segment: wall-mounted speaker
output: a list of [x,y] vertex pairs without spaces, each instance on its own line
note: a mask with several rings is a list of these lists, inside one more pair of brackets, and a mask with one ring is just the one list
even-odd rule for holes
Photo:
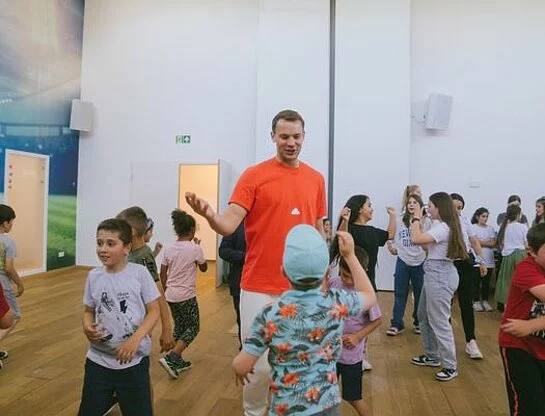
[[92,130],[94,108],[92,103],[87,101],[83,101],[75,98],[72,102],[71,114],[70,123],[70,129],[75,130],[88,132]]
[[426,129],[437,130],[448,130],[452,108],[453,100],[453,96],[442,94],[430,94],[428,101],[427,111],[425,115],[425,125]]

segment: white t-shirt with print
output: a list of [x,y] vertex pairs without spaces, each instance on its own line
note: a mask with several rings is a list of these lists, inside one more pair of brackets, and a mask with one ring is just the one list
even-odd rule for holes
[[[471,228],[476,238],[480,241],[487,241],[492,239],[496,237],[496,233],[493,227],[488,225],[482,226],[477,225],[479,224],[472,224]],[[494,250],[491,248],[482,246],[482,253],[485,264],[487,268],[495,268],[494,255]],[[476,254],[473,249],[474,256]]]
[[450,234],[450,229],[446,223],[438,220],[433,220],[431,228],[426,232],[434,238],[434,242],[427,244],[428,252],[428,259],[441,260],[450,260],[447,258],[448,250],[448,245]]
[[525,250],[527,242],[528,225],[517,222],[513,222],[506,225],[504,240],[501,254],[505,257],[511,254],[516,250]]
[[[403,221],[402,218],[397,218],[396,231],[394,238],[394,243],[397,250],[398,256],[403,262],[409,266],[417,266],[423,263],[426,257],[426,253],[422,246],[412,243],[410,227],[408,228]],[[423,218],[421,221],[421,231],[426,232],[431,225],[429,219]]]
[[112,369],[123,369],[138,365],[142,359],[150,354],[151,348],[151,340],[148,334],[143,338],[132,361],[126,364],[120,364],[116,357],[117,350],[136,330],[142,323],[146,315],[146,305],[160,297],[157,286],[148,270],[143,265],[128,263],[125,269],[117,273],[108,273],[104,267],[99,267],[89,271],[84,291],[83,303],[95,310],[95,321],[98,325],[98,330],[104,335],[99,343],[91,343],[87,355],[88,359],[104,367]]

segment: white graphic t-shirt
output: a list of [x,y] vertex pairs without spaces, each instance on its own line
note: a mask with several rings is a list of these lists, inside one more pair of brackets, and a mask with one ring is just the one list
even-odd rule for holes
[[[398,256],[403,262],[409,266],[417,266],[423,263],[426,257],[426,252],[422,246],[412,243],[410,227],[407,227],[401,218],[398,218],[396,224],[396,232],[394,238],[394,243],[398,253]],[[420,227],[422,232],[427,232],[431,227],[431,222],[428,217],[423,217],[420,222]]]
[[83,300],[84,304],[95,309],[95,321],[98,325],[98,329],[104,335],[101,341],[97,343],[91,343],[87,358],[102,366],[113,369],[123,369],[139,364],[142,358],[150,354],[151,342],[149,334],[142,340],[132,362],[121,365],[116,358],[117,350],[135,331],[140,326],[146,315],[145,305],[157,299],[160,295],[156,285],[148,270],[142,265],[128,263],[123,271],[116,273],[107,273],[104,267],[92,269],[87,278]]

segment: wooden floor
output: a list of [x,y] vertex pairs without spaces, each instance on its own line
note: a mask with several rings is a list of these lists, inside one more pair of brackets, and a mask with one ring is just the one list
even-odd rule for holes
[[[10,355],[0,373],[0,416],[53,415],[75,415],[78,409],[87,342],[81,330],[82,292],[87,270],[73,269],[59,274],[25,278],[26,291],[20,300],[24,317],[17,329],[1,343],[0,348],[9,350]],[[498,313],[477,313],[477,335],[485,360],[472,362],[464,353],[463,335],[457,305],[453,323],[457,342],[460,376],[452,382],[442,383],[433,380],[434,369],[417,367],[409,364],[409,358],[421,352],[420,338],[409,331],[395,338],[385,336],[393,298],[391,293],[381,293],[379,299],[385,317],[383,326],[370,337],[369,354],[374,369],[364,374],[364,398],[371,406],[376,416],[425,415],[445,416],[454,415],[465,416],[508,415],[502,368],[497,345]],[[157,415],[241,415],[241,389],[235,385],[230,363],[238,348],[236,335],[231,334],[234,322],[231,299],[227,288],[215,289],[213,276],[201,276],[198,281],[198,296],[201,315],[201,332],[185,355],[193,364],[193,368],[185,373],[177,380],[171,380],[157,362],[159,356],[158,345],[153,345],[151,377],[155,395],[155,407]],[[357,414],[344,402],[341,414],[350,416]],[[153,338],[158,340],[158,327]]]

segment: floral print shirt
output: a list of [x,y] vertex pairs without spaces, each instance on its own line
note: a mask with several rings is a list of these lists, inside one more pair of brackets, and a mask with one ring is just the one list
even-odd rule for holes
[[244,342],[244,351],[255,356],[260,356],[269,348],[268,358],[271,368],[271,375],[269,384],[272,400],[269,414],[282,416],[295,415],[313,415],[341,403],[337,383],[336,364],[341,351],[341,337],[343,329],[343,321],[348,317],[360,314],[363,306],[361,295],[356,292],[332,289],[324,293],[319,288],[307,291],[290,290],[286,292],[274,303],[265,307],[256,317]]

